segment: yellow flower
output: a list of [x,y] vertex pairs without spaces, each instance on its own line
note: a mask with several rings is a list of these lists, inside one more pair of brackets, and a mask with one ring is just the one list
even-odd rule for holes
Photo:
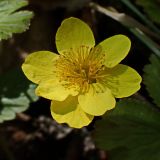
[[116,35],[103,41],[95,47],[95,42],[93,34],[91,30],[87,24],[80,20],[72,17],[63,21],[56,34],[56,44],[59,55],[48,51],[41,51],[30,54],[26,59],[22,67],[23,70],[28,79],[37,84],[36,94],[51,100],[51,114],[56,121],[60,123],[66,123],[70,126],[76,128],[80,128],[89,124],[93,120],[94,116],[98,116],[103,115],[106,111],[115,107],[115,98],[120,98],[129,96],[135,93],[140,87],[141,77],[135,70],[125,65],[118,64],[121,60],[125,58],[128,53],[131,44],[129,39],[123,35]]

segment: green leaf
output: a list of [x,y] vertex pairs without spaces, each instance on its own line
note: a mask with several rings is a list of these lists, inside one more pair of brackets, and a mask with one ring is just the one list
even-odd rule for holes
[[94,136],[97,146],[101,148],[109,151],[110,160],[159,160],[160,154],[159,150],[160,146],[160,140],[159,142],[160,136],[160,113],[154,108],[148,104],[142,101],[136,100],[123,100],[118,102],[116,108],[105,115],[102,120],[98,121],[96,124]]
[[151,18],[152,21],[160,24],[160,17],[159,19],[160,15],[160,2],[157,0],[136,0],[136,3],[141,6],[142,6],[147,15]]
[[152,54],[150,58],[150,60],[151,64],[147,64],[144,68],[144,83],[146,86],[146,88],[149,93],[149,94],[153,99],[157,106],[158,105],[160,108],[160,82],[159,84],[160,80],[160,59],[156,56]]
[[33,16],[33,13],[29,11],[16,11],[23,7],[27,5],[27,1],[21,0],[0,0],[0,40],[5,39],[7,39],[11,37],[13,33],[19,33],[23,32],[28,29],[28,28],[30,24],[30,20]]
[[2,76],[1,74],[0,79],[0,122],[2,122],[6,120],[10,120],[15,118],[16,114],[24,111],[29,108],[29,103],[36,101],[38,98],[34,93],[36,85],[30,83],[24,76],[21,70],[17,69],[12,71],[11,71],[5,75]]

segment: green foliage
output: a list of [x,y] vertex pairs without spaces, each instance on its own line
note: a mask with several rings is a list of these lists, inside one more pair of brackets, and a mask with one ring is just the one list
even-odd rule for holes
[[35,85],[31,84],[23,75],[22,71],[18,69],[16,69],[4,75],[1,75],[0,80],[0,122],[2,122],[6,120],[10,120],[15,118],[16,113],[19,113],[24,111],[29,107],[29,103],[32,102],[36,101],[38,98],[34,93],[35,87]]
[[27,1],[21,0],[0,0],[0,40],[5,39],[7,39],[11,37],[13,33],[20,33],[28,29],[30,23],[30,19],[33,17],[33,13],[29,11],[16,11],[23,7],[27,5]]
[[102,120],[98,121],[96,124],[94,137],[97,145],[101,148],[109,151],[110,160],[118,160],[116,159],[123,160],[159,160],[160,154],[159,150],[160,146],[160,133],[159,135],[160,129],[160,113],[154,108],[148,104],[142,101],[134,100],[121,100],[117,105],[115,109],[105,115]]
[[160,59],[156,56],[152,54],[150,58],[150,60],[151,64],[147,64],[144,68],[144,83],[146,86],[146,88],[150,95],[153,99],[157,106],[158,105],[160,108],[160,82],[159,84],[160,80]]
[[[145,98],[144,101],[134,100],[123,100],[117,103],[117,105],[113,111],[107,112],[105,116],[101,120],[97,122],[95,127],[95,131],[93,135],[97,146],[104,150],[108,150],[109,156],[109,160],[160,160],[160,154],[159,150],[160,146],[160,134],[159,136],[160,128],[160,115],[159,108],[147,102],[149,99]],[[131,0],[120,0],[130,9],[144,22],[145,26],[141,23],[131,17],[121,13],[113,12],[112,13],[108,10],[97,5],[96,8],[99,12],[101,12],[124,25],[140,40],[150,49],[155,53],[155,55],[151,55],[150,60],[151,64],[147,64],[144,69],[144,78],[143,80],[149,94],[153,99],[156,105],[160,106],[160,66],[160,59],[159,61],[160,52],[158,43],[153,39],[159,40],[159,29],[153,24],[151,20],[141,13]],[[146,13],[151,17],[153,21],[159,23],[160,21],[160,6],[159,8],[160,1],[153,0],[137,0],[137,4],[143,6]]]
[[159,19],[160,15],[160,2],[157,0],[136,0],[137,4],[143,7],[144,9],[144,10],[152,20],[153,21],[160,24],[160,17]]

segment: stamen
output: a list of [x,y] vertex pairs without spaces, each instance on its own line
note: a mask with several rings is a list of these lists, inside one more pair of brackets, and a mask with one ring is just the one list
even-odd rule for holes
[[102,51],[100,47],[92,48],[88,46],[84,46],[84,45],[76,49],[70,48],[69,50],[65,51],[61,54],[59,59],[57,60],[56,67],[56,71],[57,75],[59,78],[60,82],[63,82],[65,87],[69,88],[73,87],[78,86],[80,92],[84,92],[83,93],[88,91],[91,84],[95,83],[101,79],[100,70],[101,72],[104,68],[103,64],[105,55]]

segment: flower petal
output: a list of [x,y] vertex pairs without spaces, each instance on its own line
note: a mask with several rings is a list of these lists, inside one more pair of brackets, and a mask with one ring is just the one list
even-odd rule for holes
[[112,92],[108,89],[107,89],[103,92],[97,92],[95,88],[95,85],[93,89],[93,87],[90,87],[89,91],[86,93],[82,95],[79,95],[78,98],[79,103],[83,110],[87,113],[91,115],[97,116],[102,115],[108,110],[109,110],[115,107],[115,103],[116,103],[115,99],[111,93]]
[[66,100],[62,102],[56,101],[52,101],[51,106],[51,112],[52,116],[57,122],[62,123],[67,123],[70,127],[77,128],[83,128],[81,127],[86,126],[93,120],[94,116],[92,116],[84,112],[81,108],[78,103],[77,97],[69,96]]
[[75,18],[71,17],[63,21],[56,34],[56,43],[57,49],[59,53],[62,53],[62,51],[67,50],[73,48],[78,48],[83,45],[90,47],[93,47],[95,44],[95,42],[93,34],[91,30],[87,24],[77,18]]
[[110,37],[103,41],[98,45],[99,49],[100,47],[103,53],[104,51],[105,55],[105,61],[104,63],[106,67],[111,68],[115,66],[125,58],[128,53],[130,49],[131,43],[128,37],[127,37],[123,35],[117,35]]
[[47,81],[43,81],[42,83],[40,83],[36,90],[36,95],[41,96],[48,99],[53,100],[62,101],[66,99],[69,95],[73,95],[74,96],[78,94],[78,91],[73,88],[67,88],[62,85],[58,80],[59,79],[51,80],[53,79]]
[[47,51],[38,51],[40,52],[35,52],[27,56],[27,59],[26,57],[25,61],[22,66],[22,69],[24,73],[28,79],[35,83],[41,83],[39,82],[45,80],[49,79],[54,78],[54,74],[55,62],[56,60],[59,56],[57,54]]
[[107,86],[111,91],[114,96],[118,98],[127,97],[133,94],[139,90],[140,88],[140,84],[142,80],[141,76],[132,68],[128,66],[120,64],[113,68],[109,68],[104,71],[106,76],[105,77],[105,83]]

